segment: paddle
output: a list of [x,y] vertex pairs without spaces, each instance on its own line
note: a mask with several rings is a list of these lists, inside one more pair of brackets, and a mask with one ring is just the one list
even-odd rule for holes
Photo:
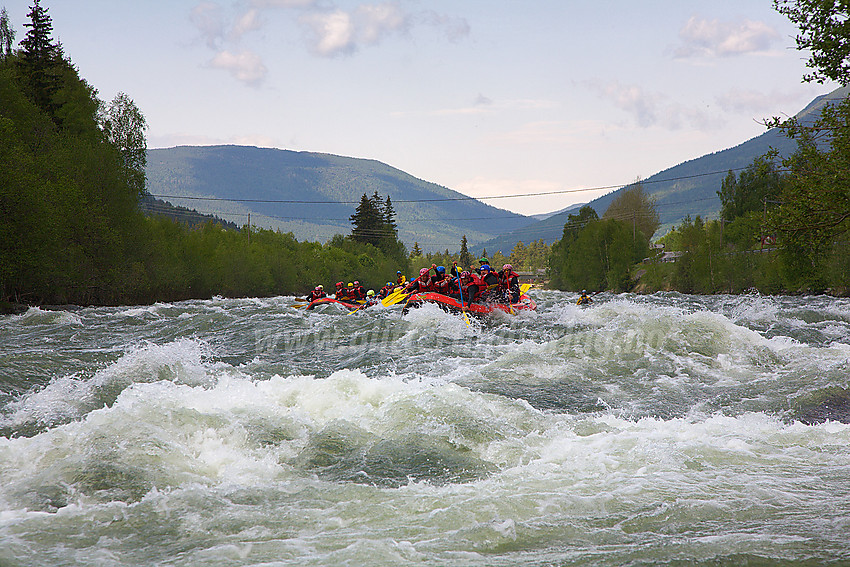
[[465,322],[469,328],[470,324],[464,303],[463,296],[463,292],[462,283],[459,275],[457,271],[457,266],[455,262],[454,267],[454,271],[456,275],[462,308],[462,312],[464,316]]
[[400,287],[383,299],[382,299],[381,303],[386,307],[393,305],[399,302],[405,298],[404,287]]
[[413,293],[404,293],[404,288],[388,296],[383,301],[382,299],[382,304],[387,307],[398,303],[402,301]]

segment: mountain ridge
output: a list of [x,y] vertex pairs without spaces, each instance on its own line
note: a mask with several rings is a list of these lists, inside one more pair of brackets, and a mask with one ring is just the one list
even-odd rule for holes
[[422,180],[378,160],[319,153],[232,145],[214,146],[182,146],[149,150],[147,170],[148,190],[153,196],[243,225],[247,223],[249,213],[251,224],[293,233],[298,240],[325,241],[337,234],[349,234],[351,226],[349,219],[363,194],[371,195],[376,191],[393,202],[400,239],[410,247],[416,242],[425,250],[457,250],[464,234],[471,244],[495,237],[504,228],[513,229],[529,223],[534,219],[486,204],[437,184]]
[[[641,180],[647,194],[654,196],[661,223],[659,234],[676,225],[687,216],[709,218],[717,218],[721,205],[717,192],[721,187],[722,181],[730,170],[737,171],[750,165],[755,158],[775,149],[781,157],[790,156],[796,149],[796,141],[790,139],[778,129],[774,128],[737,145],[688,160]],[[563,227],[572,211],[563,211],[541,221],[533,222],[476,246],[475,251],[483,249],[508,253],[520,240],[525,243],[542,239],[549,245],[561,238]],[[794,116],[801,120],[807,119],[830,101],[843,99],[850,95],[850,87],[841,87],[829,93],[817,97]],[[587,203],[601,216],[616,196],[630,186],[626,185]]]

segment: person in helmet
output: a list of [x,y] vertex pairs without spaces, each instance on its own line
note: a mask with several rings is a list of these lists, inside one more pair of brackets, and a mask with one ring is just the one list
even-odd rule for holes
[[405,289],[405,293],[418,293],[428,291],[429,276],[430,268],[422,268],[419,273],[419,277],[408,283]]
[[581,294],[579,297],[577,301],[577,305],[587,305],[593,302],[592,298],[588,295],[586,290],[582,290]]
[[493,272],[489,264],[483,264],[480,268],[480,278],[484,288],[480,294],[482,299],[489,301],[491,301],[498,298],[499,294],[499,278],[497,274]]
[[510,264],[504,264],[501,271],[497,274],[499,278],[500,288],[505,299],[511,303],[515,303],[519,301],[520,294],[519,275],[513,270],[513,266]]
[[377,298],[374,290],[370,289],[366,292],[365,297],[366,305],[367,307],[375,304],[378,302],[378,298]]
[[449,280],[447,276],[445,266],[438,266],[434,268],[435,270],[435,274],[429,277],[428,290],[445,295],[448,290]]
[[361,285],[359,281],[353,281],[353,295],[354,299],[362,301],[366,299],[366,292],[365,287]]
[[479,277],[475,272],[463,271],[460,276],[459,288],[463,303],[467,306],[477,300],[480,296],[482,290],[485,286]]
[[381,299],[386,298],[389,294],[393,292],[395,285],[393,282],[388,281],[385,286],[384,286],[378,291],[377,296]]
[[407,284],[407,280],[406,276],[403,275],[401,271],[397,271],[397,276],[396,285],[400,286],[405,285]]
[[322,298],[327,297],[321,285],[318,285],[311,291],[307,298],[311,302]]
[[338,282],[336,285],[335,298],[338,300],[345,300],[348,296],[347,290],[344,286],[343,282]]
[[479,266],[474,270],[477,274],[481,275],[481,270],[484,265],[488,265],[489,267],[489,261],[486,257],[482,257],[478,260]]

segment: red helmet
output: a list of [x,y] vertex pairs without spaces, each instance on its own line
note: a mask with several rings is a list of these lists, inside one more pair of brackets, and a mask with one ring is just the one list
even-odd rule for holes
[[336,287],[343,287],[343,282],[338,282],[334,285],[336,285]]
[[466,278],[470,277],[470,272],[466,271],[462,271],[460,275],[461,278]]
[[420,275],[420,277],[427,275],[429,273],[429,269],[427,268],[422,268],[419,273]]

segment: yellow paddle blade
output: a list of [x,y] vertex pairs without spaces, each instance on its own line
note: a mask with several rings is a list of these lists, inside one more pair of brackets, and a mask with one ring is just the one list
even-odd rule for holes
[[526,293],[532,286],[532,284],[528,283],[520,285],[520,293],[521,295]]
[[389,306],[394,304],[402,300],[405,296],[404,292],[404,288],[400,288],[390,294],[381,301],[384,306]]
[[381,302],[385,306],[390,306],[398,303],[404,300],[413,293],[401,293],[399,294],[394,294],[386,298]]

